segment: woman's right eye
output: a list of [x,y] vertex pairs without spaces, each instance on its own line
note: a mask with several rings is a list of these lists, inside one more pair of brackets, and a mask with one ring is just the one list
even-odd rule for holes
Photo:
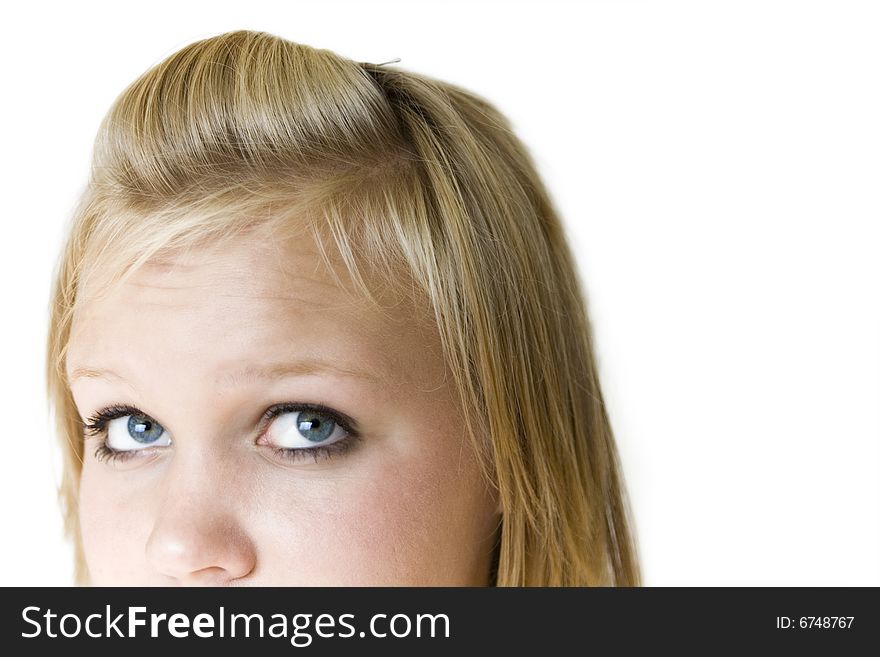
[[171,444],[171,438],[167,431],[153,419],[145,415],[126,415],[112,420],[106,423],[105,427],[107,434],[105,441],[106,448],[116,451],[134,451],[152,447],[163,447]]

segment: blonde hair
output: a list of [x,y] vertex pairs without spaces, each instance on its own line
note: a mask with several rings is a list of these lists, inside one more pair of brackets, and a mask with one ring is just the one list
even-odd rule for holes
[[234,238],[245,231],[258,231],[268,241],[309,228],[322,244],[333,243],[358,291],[375,302],[365,267],[388,289],[425,301],[436,322],[466,421],[465,429],[486,478],[497,491],[502,510],[492,583],[499,586],[640,585],[640,571],[621,467],[598,379],[584,294],[564,231],[531,158],[506,118],[484,99],[457,86],[385,65],[357,62],[263,32],[240,30],[193,42],[146,71],[120,94],[103,120],[95,140],[90,177],[74,213],[54,279],[47,346],[47,392],[65,457],[59,493],[68,535],[74,543],[77,583],[87,583],[77,510],[83,427],[66,381],[65,356],[73,317],[87,283],[97,296],[123,280],[144,263],[173,251]]

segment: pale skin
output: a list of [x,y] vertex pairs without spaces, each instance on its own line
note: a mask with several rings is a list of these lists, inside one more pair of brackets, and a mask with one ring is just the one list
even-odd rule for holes
[[[386,314],[342,292],[321,262],[313,237],[270,246],[244,235],[236,243],[204,248],[140,270],[107,298],[86,303],[74,319],[66,367],[77,409],[85,422],[107,406],[128,405],[140,412],[108,421],[103,436],[86,433],[79,503],[80,528],[91,584],[101,585],[487,585],[499,512],[498,500],[480,476],[440,348],[436,327],[404,302],[385,299]],[[303,450],[286,459],[277,448],[340,447],[347,432],[330,417],[289,410],[265,421],[264,412],[280,403],[320,403],[353,419],[360,437],[328,457]],[[365,374],[357,377],[330,370],[305,373],[290,365],[306,359]],[[101,459],[95,454],[105,438],[126,459]],[[250,367],[251,376],[232,373]],[[255,374],[274,365],[275,373]]]

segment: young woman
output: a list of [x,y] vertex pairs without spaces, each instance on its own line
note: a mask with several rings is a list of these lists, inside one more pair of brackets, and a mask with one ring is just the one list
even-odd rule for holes
[[622,472],[600,388],[583,292],[560,221],[527,151],[504,116],[483,98],[458,87],[404,70],[355,61],[262,32],[241,30],[191,43],[142,75],[123,91],[102,122],[95,144],[91,176],[71,224],[53,288],[47,358],[48,390],[66,460],[60,498],[76,553],[79,584],[632,586],[641,580]]

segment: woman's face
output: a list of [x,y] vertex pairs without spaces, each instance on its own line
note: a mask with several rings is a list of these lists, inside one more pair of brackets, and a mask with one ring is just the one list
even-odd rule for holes
[[[412,307],[385,301],[386,314],[344,294],[323,266],[313,237],[271,247],[248,236],[233,245],[200,250],[172,263],[151,263],[105,299],[88,301],[74,319],[66,367],[77,409],[87,422],[105,407],[120,406],[96,436],[86,431],[79,509],[83,545],[92,585],[487,585],[499,504],[480,479],[476,461],[462,431],[462,419],[441,354],[437,329]],[[329,410],[296,408],[304,404],[321,404]]]

